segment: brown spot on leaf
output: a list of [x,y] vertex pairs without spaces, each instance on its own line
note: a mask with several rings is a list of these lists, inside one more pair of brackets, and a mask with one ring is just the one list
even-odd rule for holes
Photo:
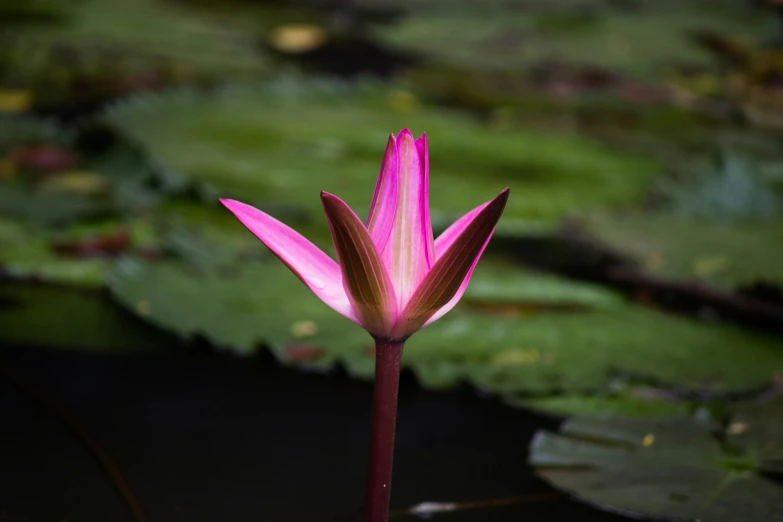
[[480,300],[464,298],[463,302],[467,307],[475,311],[501,317],[516,317],[544,313],[574,313],[588,311],[589,307],[581,303],[569,302],[547,302],[525,301],[521,302]]
[[56,145],[43,144],[41,145],[34,145],[20,146],[13,149],[9,155],[10,160],[18,166],[43,173],[52,173],[72,169],[77,165],[78,161],[77,155],[72,151],[63,148]]
[[284,356],[287,361],[294,362],[314,360],[321,358],[324,354],[324,350],[318,346],[302,344],[296,344],[292,345],[287,345],[284,350]]
[[85,258],[88,257],[111,257],[116,256],[127,250],[131,245],[131,240],[129,234],[124,230],[119,230],[114,232],[109,233],[93,238],[80,239],[68,241],[68,240],[53,242],[52,247],[53,251],[60,255]]

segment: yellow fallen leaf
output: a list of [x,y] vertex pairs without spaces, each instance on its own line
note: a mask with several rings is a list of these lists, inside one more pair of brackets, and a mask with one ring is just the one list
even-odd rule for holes
[[318,326],[315,322],[310,320],[306,320],[293,323],[290,328],[290,332],[292,336],[296,338],[300,338],[311,337],[317,334],[318,330]]
[[269,42],[272,47],[282,52],[291,53],[304,53],[315,49],[321,46],[326,42],[327,38],[326,32],[319,26],[311,24],[289,24],[274,28],[269,37]]
[[106,190],[108,186],[105,178],[95,173],[80,171],[73,171],[59,174],[51,177],[42,183],[40,189],[45,190],[71,192],[76,192],[86,194],[91,194],[100,193]]
[[29,109],[32,105],[34,97],[31,91],[24,90],[0,90],[0,112],[12,113],[23,112]]

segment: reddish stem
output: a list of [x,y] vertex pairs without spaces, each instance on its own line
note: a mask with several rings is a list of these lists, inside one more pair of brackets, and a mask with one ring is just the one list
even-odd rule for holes
[[389,517],[391,486],[398,393],[401,362],[404,341],[376,340],[376,359],[371,441],[369,466],[364,513],[364,522],[387,522]]

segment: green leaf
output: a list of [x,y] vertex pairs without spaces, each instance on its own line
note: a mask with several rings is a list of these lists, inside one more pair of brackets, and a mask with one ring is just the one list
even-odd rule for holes
[[[71,225],[57,230],[53,230],[18,221],[0,217],[0,272],[13,279],[33,279],[51,283],[94,288],[102,287],[119,254],[146,254],[184,260],[195,266],[226,266],[241,260],[252,249],[246,259],[262,258],[267,253],[258,250],[257,241],[238,226],[235,219],[222,208],[208,207],[183,200],[173,200],[156,207],[154,214],[145,213],[131,219],[121,220],[114,219]],[[127,233],[127,245],[113,252],[79,252],[80,246],[114,236]]]
[[579,414],[588,414],[609,412],[637,417],[652,418],[664,418],[687,414],[691,408],[687,402],[663,398],[658,398],[651,394],[635,393],[633,389],[631,393],[627,392],[602,395],[566,395],[538,398],[531,398],[513,399],[511,404],[517,406],[538,410],[564,416]]
[[58,145],[64,148],[72,147],[74,140],[74,133],[52,120],[44,119],[23,115],[0,115],[0,155],[4,156],[17,145],[44,144]]
[[783,222],[779,219],[761,222],[745,223],[711,223],[664,214],[646,215],[635,214],[621,215],[605,215],[593,215],[586,223],[587,231],[610,246],[640,262],[641,266],[652,273],[682,279],[698,279],[704,282],[725,287],[731,287],[760,280],[783,281],[783,264],[777,261],[783,257]]
[[718,155],[714,163],[713,170],[708,172],[687,186],[677,186],[669,189],[672,209],[679,215],[720,223],[725,222],[748,221],[769,219],[781,214],[783,203],[771,187],[764,182],[758,168],[747,158],[731,152],[726,151]]
[[104,292],[58,286],[50,286],[33,283],[15,283],[3,282],[0,286],[0,343],[93,351],[120,351],[124,352],[159,349],[165,344],[160,333],[140,322],[121,308],[113,304]]
[[0,216],[12,217],[27,222],[49,227],[62,227],[80,220],[94,220],[110,218],[115,215],[115,209],[111,202],[103,195],[76,193],[67,190],[59,191],[47,190],[39,188],[26,187],[21,183],[0,181]]
[[783,521],[783,487],[759,475],[753,466],[729,466],[726,462],[736,462],[734,456],[723,448],[715,434],[719,427],[709,422],[685,417],[655,421],[603,414],[575,418],[565,423],[560,434],[539,432],[531,444],[530,461],[539,475],[556,487],[569,492],[590,503],[610,510],[656,518],[742,522],[750,520]]
[[179,66],[194,67],[211,72],[234,73],[255,73],[265,70],[266,64],[252,33],[242,24],[220,22],[197,8],[152,0],[86,0],[71,3],[62,13],[68,16],[62,23],[15,26],[7,32],[5,53],[11,56],[26,51],[31,63],[19,63],[20,68],[41,74],[47,66],[56,67],[56,46],[71,48],[84,62],[97,61],[116,68],[117,63],[110,63],[109,56],[121,62],[132,56],[136,61],[169,59]]
[[[492,8],[482,9],[474,4],[441,8],[426,6],[394,26],[376,28],[375,35],[388,44],[401,49],[419,53],[431,62],[456,66],[472,71],[498,71],[515,73],[539,62],[553,60],[562,64],[592,67],[611,70],[639,79],[657,78],[675,65],[704,67],[712,65],[712,55],[694,44],[690,34],[696,30],[755,37],[771,27],[769,19],[762,14],[725,4],[720,8],[701,8],[693,3],[652,2],[633,10],[602,10],[551,8],[544,1],[527,7],[526,16],[508,16],[508,9]],[[668,38],[659,38],[664,29]]]
[[[101,258],[83,258],[58,255],[52,248],[54,236],[40,228],[10,220],[0,218],[0,271],[13,278],[27,279],[34,278],[42,281],[97,288],[103,285],[104,279],[112,263],[111,259]],[[107,230],[106,224],[79,229],[79,235],[93,236]],[[79,240],[72,235],[71,240]],[[111,223],[113,227],[117,223]]]
[[728,443],[738,448],[746,454],[752,455],[759,463],[760,469],[768,473],[783,474],[783,396],[779,395],[760,399],[755,401],[748,401],[731,406],[730,422],[727,427],[727,439]]
[[[511,397],[563,393],[592,393],[606,388],[616,377],[627,377],[703,391],[739,391],[767,384],[783,367],[783,352],[778,339],[733,327],[702,323],[627,304],[619,298],[599,297],[601,290],[573,282],[575,306],[565,306],[564,281],[552,301],[561,307],[548,307],[537,289],[528,302],[526,292],[535,285],[522,282],[522,275],[508,279],[487,260],[479,263],[473,280],[487,298],[486,280],[504,281],[518,289],[517,308],[500,314],[476,300],[460,305],[439,321],[412,336],[406,344],[403,364],[414,370],[422,384],[431,388],[447,388],[466,381],[482,389]],[[200,333],[218,345],[247,355],[265,343],[283,362],[327,368],[339,361],[356,377],[371,378],[374,364],[371,338],[360,328],[326,307],[279,262],[243,262],[226,271],[181,264],[128,260],[120,265],[110,284],[114,296],[130,310],[138,312],[139,303],[146,302],[144,318],[183,337]],[[312,347],[304,361],[294,348]],[[742,357],[737,357],[737,347],[742,347]]]
[[504,215],[509,218],[539,219],[551,222],[571,213],[597,208],[622,206],[640,200],[650,180],[660,171],[657,163],[644,156],[625,154],[572,135],[548,135],[532,131],[502,131],[486,127],[463,115],[432,108],[403,113],[390,108],[393,91],[368,85],[353,88],[337,84],[283,78],[275,82],[252,87],[237,87],[208,94],[181,92],[142,96],[109,109],[105,120],[131,138],[147,152],[167,178],[173,178],[185,185],[208,186],[215,197],[234,198],[256,206],[278,201],[289,202],[320,217],[319,190],[325,190],[341,198],[360,214],[368,209],[389,133],[405,127],[428,134],[432,167],[430,199],[434,210],[458,216],[494,196],[504,187],[511,186],[521,196],[510,198]]

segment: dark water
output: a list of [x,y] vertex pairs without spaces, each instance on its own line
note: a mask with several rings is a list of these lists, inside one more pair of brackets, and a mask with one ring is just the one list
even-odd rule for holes
[[[4,346],[0,351],[0,364],[9,372],[63,406],[108,451],[132,486],[151,522],[210,522],[223,521],[326,522],[357,509],[363,496],[372,385],[341,377],[303,374],[266,360],[242,360],[227,355],[186,352],[111,355]],[[409,376],[401,386],[393,507],[404,508],[425,501],[471,501],[552,492],[526,468],[527,445],[535,429],[555,423],[466,393],[438,393],[421,390]],[[81,443],[47,410],[5,378],[0,381],[0,519],[12,521],[124,522],[134,520],[107,476]],[[443,522],[474,521],[612,521],[621,519],[558,497],[549,500],[438,515]],[[411,514],[395,520],[417,520]]]

